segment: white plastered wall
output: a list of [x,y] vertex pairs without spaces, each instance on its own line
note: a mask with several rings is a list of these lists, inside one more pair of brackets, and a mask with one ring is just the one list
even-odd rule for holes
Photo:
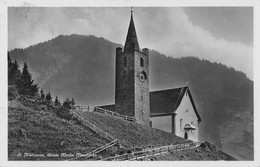
[[[188,93],[184,93],[186,94],[184,95],[181,103],[175,113],[176,113],[175,120],[175,134],[180,137],[184,138],[185,133],[184,128],[185,124],[188,123],[192,124],[196,129],[197,130],[188,131],[188,139],[195,141],[198,141],[199,139],[198,133],[199,135],[198,119],[196,115],[190,99]],[[180,127],[181,125],[180,121],[182,118],[182,127]]]

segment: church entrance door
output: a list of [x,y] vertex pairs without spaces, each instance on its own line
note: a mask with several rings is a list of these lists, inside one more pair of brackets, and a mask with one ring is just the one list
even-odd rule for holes
[[188,133],[186,131],[184,137],[186,139],[188,139]]

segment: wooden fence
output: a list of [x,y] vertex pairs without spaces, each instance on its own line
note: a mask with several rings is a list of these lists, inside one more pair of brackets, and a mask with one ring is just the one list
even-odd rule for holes
[[113,136],[106,132],[101,129],[87,120],[77,112],[72,110],[73,115],[79,120],[86,126],[88,127],[100,135],[108,139],[109,140],[117,140],[117,139],[113,137]]
[[121,118],[124,120],[134,122],[136,122],[136,119],[133,117],[125,115],[120,115],[119,113],[111,111],[98,107],[88,105],[86,106],[75,106],[75,109],[82,112],[95,112],[99,113],[113,116]]
[[118,140],[115,140],[98,148],[92,151],[91,152],[84,155],[75,157],[70,159],[65,160],[68,161],[76,160],[81,159],[83,159],[81,158],[87,159],[91,157],[95,157],[96,155],[97,154],[103,151],[108,149],[109,148],[114,147],[112,146],[118,145]]
[[76,111],[72,110],[71,111],[76,118],[80,121],[86,126],[94,131],[101,136],[102,136],[109,140],[113,140],[111,142],[100,147],[94,150],[89,153],[85,154],[84,156],[80,156],[65,160],[68,161],[75,160],[84,157],[86,159],[90,157],[94,157],[97,154],[107,149],[116,145],[118,145],[118,140],[108,133],[99,128],[87,120]]
[[192,143],[187,143],[172,145],[163,146],[159,147],[152,147],[140,148],[141,151],[133,151],[133,152],[120,155],[117,155],[110,157],[102,159],[100,160],[103,161],[123,161],[128,160],[128,161],[144,159],[151,157],[152,157],[167,153],[174,151],[178,151],[183,150],[195,148],[199,146],[200,146],[200,142],[190,142]]

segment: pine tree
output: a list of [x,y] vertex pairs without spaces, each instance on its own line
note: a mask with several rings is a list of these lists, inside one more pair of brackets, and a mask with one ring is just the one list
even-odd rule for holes
[[49,91],[46,95],[46,101],[50,103],[52,101],[52,97]]
[[75,101],[73,97],[71,100],[71,108],[74,108],[75,104]]
[[23,69],[21,76],[16,82],[16,86],[18,90],[19,93],[23,95],[36,96],[34,95],[38,94],[38,88],[37,84],[33,84],[34,80],[32,78],[27,65],[25,61]]
[[71,109],[71,100],[70,102],[69,98],[66,98],[63,102],[62,106],[65,108],[70,109]]
[[19,66],[16,60],[13,63],[11,60],[8,54],[8,85],[12,85],[16,83],[16,81],[20,78],[21,74],[20,69],[19,71]]
[[45,95],[43,89],[41,87],[40,95],[42,100],[46,99],[45,98]]
[[60,106],[61,105],[59,100],[58,99],[57,95],[54,102],[55,107],[56,106]]

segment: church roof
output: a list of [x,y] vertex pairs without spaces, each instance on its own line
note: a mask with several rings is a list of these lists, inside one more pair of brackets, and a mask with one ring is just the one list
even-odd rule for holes
[[162,90],[158,91],[150,92],[150,110],[151,116],[167,115],[175,113],[181,102],[185,93],[189,93],[188,94],[191,100],[192,105],[198,118],[198,121],[201,121],[201,119],[199,115],[192,97],[188,86],[184,87],[183,87],[172,89]]
[[178,107],[181,101],[183,96],[188,88],[189,87],[182,87],[180,88],[170,89],[151,92],[150,93],[150,110],[151,114],[157,114],[162,113],[166,114],[175,112],[175,111]]
[[[182,87],[178,88],[163,90],[158,91],[150,92],[150,115],[151,117],[156,116],[170,115],[175,113],[181,102],[185,93],[188,93],[189,96],[196,115],[198,119],[198,121],[202,121],[201,120],[200,116],[197,110],[193,99],[189,88],[187,85],[186,87]],[[115,105],[108,105],[104,106],[100,106],[100,107],[111,111],[115,111]]]
[[140,50],[138,41],[135,28],[133,17],[133,14],[131,10],[131,15],[130,22],[127,35],[124,48],[124,52],[128,52],[136,50]]

